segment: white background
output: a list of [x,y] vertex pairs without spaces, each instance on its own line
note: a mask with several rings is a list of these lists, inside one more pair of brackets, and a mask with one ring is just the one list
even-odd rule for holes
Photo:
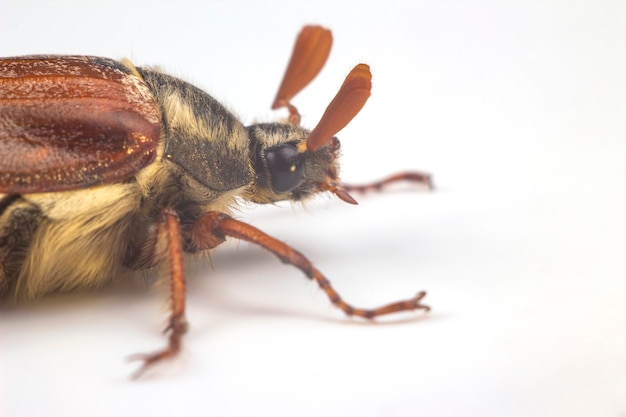
[[403,315],[373,324],[345,318],[299,271],[246,244],[228,244],[214,251],[212,263],[189,272],[188,316],[191,326],[182,356],[138,382],[128,378],[137,365],[125,361],[127,355],[163,347],[167,292],[138,284],[118,286],[93,294],[50,297],[37,303],[0,310],[0,413],[4,416],[535,416],[626,416],[626,3],[619,1],[360,1],[168,2],[164,1],[38,2],[4,0],[0,6],[0,56],[36,53],[85,54],[131,59],[138,64],[154,64],[207,90],[249,123],[283,117],[268,110],[298,31],[305,23],[319,23],[333,29],[335,43],[328,63],[316,81],[296,99],[306,125],[312,128],[353,64],[369,62],[374,75],[373,95],[361,114],[341,133],[344,180],[351,182],[372,180],[398,170],[413,168],[433,172],[438,190],[432,193],[399,186],[385,195],[361,197],[357,208],[323,197],[304,208],[287,205],[242,210],[238,216],[300,249],[328,276],[346,300],[366,308],[411,296],[424,288],[433,312]]

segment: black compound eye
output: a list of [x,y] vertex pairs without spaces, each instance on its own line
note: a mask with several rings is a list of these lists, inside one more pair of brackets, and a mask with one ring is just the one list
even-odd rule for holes
[[270,148],[266,153],[266,159],[268,164],[273,190],[278,193],[283,193],[288,192],[296,188],[302,181],[304,177],[304,164],[302,156],[293,145],[281,145]]

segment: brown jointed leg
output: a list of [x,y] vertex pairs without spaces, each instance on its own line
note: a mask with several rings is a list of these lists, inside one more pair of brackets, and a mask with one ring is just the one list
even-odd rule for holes
[[332,303],[348,315],[361,317],[367,319],[372,319],[379,316],[405,311],[420,309],[427,311],[431,308],[420,303],[427,293],[422,291],[413,298],[372,309],[356,308],[345,302],[333,288],[330,283],[320,271],[316,269],[304,255],[282,242],[264,233],[258,229],[250,225],[234,219],[225,214],[217,212],[208,212],[199,218],[194,225],[190,236],[193,244],[199,249],[215,246],[216,240],[223,241],[227,236],[256,244],[272,252],[282,261],[298,268],[309,278],[315,280],[328,297]]
[[434,188],[431,175],[427,173],[417,172],[401,172],[378,181],[366,184],[341,184],[342,189],[348,192],[355,192],[364,193],[370,191],[379,191],[387,185],[398,182],[413,182],[424,186],[430,189]]
[[169,334],[169,339],[167,347],[154,353],[135,355],[130,359],[143,361],[143,364],[132,377],[138,378],[152,365],[164,359],[175,356],[180,351],[182,338],[187,329],[187,325],[185,317],[185,290],[184,269],[182,253],[182,243],[179,220],[175,211],[167,208],[163,213],[158,232],[159,255],[169,264],[169,272],[171,288],[171,313],[168,325],[164,332]]

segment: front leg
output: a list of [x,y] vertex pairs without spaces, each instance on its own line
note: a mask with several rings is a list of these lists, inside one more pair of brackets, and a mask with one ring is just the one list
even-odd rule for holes
[[415,171],[400,172],[395,174],[374,182],[362,184],[330,183],[322,184],[320,188],[322,190],[330,191],[342,200],[350,204],[359,204],[349,193],[352,192],[364,193],[372,191],[380,192],[384,188],[390,184],[401,182],[411,182],[425,187],[431,191],[434,187],[431,174]]
[[162,350],[149,354],[134,355],[131,359],[143,361],[143,365],[133,374],[134,379],[140,376],[150,367],[160,361],[177,355],[181,349],[182,337],[187,332],[187,323],[185,317],[185,288],[182,241],[178,214],[172,209],[167,209],[163,211],[157,233],[156,245],[157,259],[162,260],[168,265],[171,290],[171,313],[165,333],[169,333],[168,345]]
[[409,182],[418,184],[432,190],[434,186],[431,175],[427,173],[412,171],[407,171],[405,172],[400,172],[375,182],[363,184],[342,184],[338,187],[348,192],[352,192],[365,193],[371,191],[380,191],[385,187],[390,184],[398,182]]
[[420,309],[427,311],[431,308],[420,303],[425,296],[426,292],[422,291],[412,298],[371,309],[356,308],[344,301],[334,289],[324,275],[318,270],[313,265],[304,255],[282,242],[264,233],[255,227],[237,220],[225,214],[217,212],[207,212],[198,219],[192,227],[189,238],[194,246],[200,249],[215,247],[217,242],[223,242],[226,237],[231,237],[259,245],[273,253],[282,261],[298,268],[309,278],[315,280],[333,304],[347,314],[369,319],[398,312]]

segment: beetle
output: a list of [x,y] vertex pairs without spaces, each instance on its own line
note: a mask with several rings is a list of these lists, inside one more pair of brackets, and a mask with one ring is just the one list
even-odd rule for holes
[[213,249],[230,237],[262,246],[315,281],[334,305],[349,315],[369,319],[406,310],[430,310],[421,302],[426,293],[422,291],[412,298],[371,309],[356,308],[344,301],[318,269],[299,251],[228,214],[239,200],[262,204],[285,200],[302,201],[322,192],[330,192],[348,203],[357,204],[349,193],[379,189],[395,181],[410,181],[432,188],[431,176],[420,172],[401,173],[372,184],[358,186],[340,183],[337,158],[340,146],[335,134],[348,124],[364,105],[371,92],[371,71],[365,63],[356,65],[328,106],[319,123],[310,131],[300,126],[300,113],[291,101],[321,70],[331,50],[332,32],[319,26],[304,26],[298,37],[272,109],[288,108],[287,120],[245,126],[216,99],[193,85],[152,68],[135,66],[129,62],[89,56],[27,56],[0,59],[0,274],[0,297],[6,302],[35,298],[52,292],[99,286],[113,279],[147,269],[161,271],[170,279],[171,299],[167,347],[136,358],[143,362],[136,376],[161,360],[177,355],[186,329],[185,306],[184,253],[198,254]]

